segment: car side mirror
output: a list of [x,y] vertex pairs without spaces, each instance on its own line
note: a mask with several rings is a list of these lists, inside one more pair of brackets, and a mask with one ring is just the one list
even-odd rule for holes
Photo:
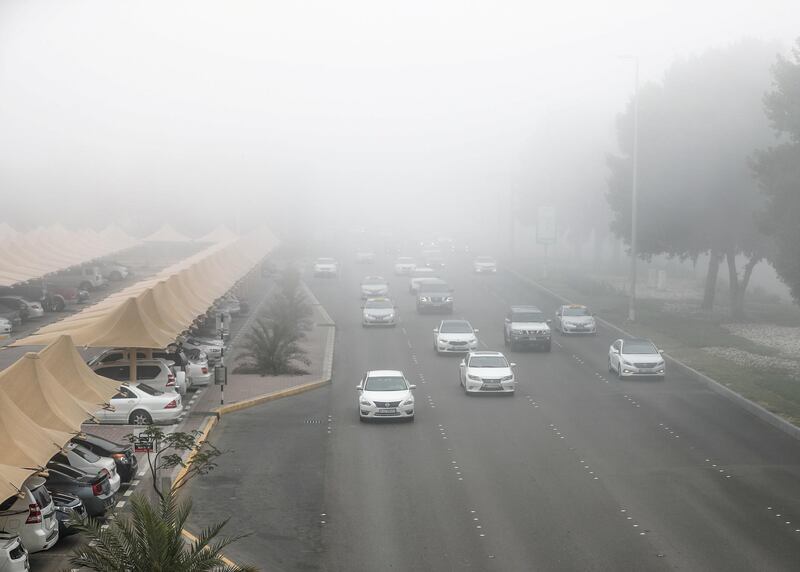
[[472,331],[476,334],[480,332],[480,330],[476,328],[477,329],[475,329]]
[[411,384],[410,386],[409,384],[409,389],[412,390],[416,389],[417,386],[415,384]]
[[433,331],[434,333],[438,333],[439,331],[439,329],[438,328],[434,328]]
[[360,384],[356,386],[356,389],[360,391],[363,389],[363,386]]
[[612,348],[612,353],[619,354],[620,352],[620,350],[615,348]]
[[547,319],[546,322],[548,324],[552,324],[552,320],[551,319]]
[[665,353],[664,352],[664,350],[662,349],[658,349],[658,353],[661,354]]

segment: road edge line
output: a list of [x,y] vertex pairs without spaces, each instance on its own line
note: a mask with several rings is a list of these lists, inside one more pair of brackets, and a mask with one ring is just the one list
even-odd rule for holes
[[[184,528],[181,531],[181,535],[183,536],[191,542],[196,542],[199,540],[198,537]],[[239,567],[239,565],[226,557],[220,553],[220,558],[225,565],[231,567]],[[208,551],[208,546],[204,548]]]
[[[207,440],[209,435],[219,419],[219,415],[211,415],[208,416],[204,425],[195,441],[196,444],[200,445]],[[183,465],[174,478],[171,487],[174,492],[175,489],[175,484],[183,478],[189,469],[198,449],[194,449],[188,455]]]
[[[734,391],[718,381],[702,373],[667,353],[663,353],[664,357],[684,371],[689,376],[703,383],[712,390],[768,424],[782,431],[793,438],[800,440],[800,428],[794,424]],[[507,268],[508,272],[518,280],[533,286],[565,304],[572,304],[573,302],[513,269]],[[594,317],[597,321],[627,337],[636,337],[618,326],[599,317]]]

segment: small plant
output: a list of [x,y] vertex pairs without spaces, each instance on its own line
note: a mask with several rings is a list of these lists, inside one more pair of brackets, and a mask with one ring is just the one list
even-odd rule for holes
[[244,363],[234,371],[241,373],[257,373],[261,375],[302,374],[307,372],[296,366],[295,361],[310,366],[310,360],[306,357],[306,352],[298,342],[305,335],[299,332],[295,324],[275,321],[263,317],[256,320],[252,330],[245,335],[244,349],[236,358]]

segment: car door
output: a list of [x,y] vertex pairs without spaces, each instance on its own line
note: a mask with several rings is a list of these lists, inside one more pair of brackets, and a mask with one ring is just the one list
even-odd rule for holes
[[109,420],[118,423],[127,423],[131,412],[138,403],[138,398],[129,388],[121,387],[119,392],[112,399],[112,404],[114,411],[109,413]]
[[462,359],[459,366],[460,376],[460,383],[465,386],[466,372],[467,367],[466,358],[465,358],[463,359]]
[[615,370],[619,370],[620,364],[620,356],[622,345],[622,340],[616,340],[612,345],[610,350],[609,359],[612,366]]

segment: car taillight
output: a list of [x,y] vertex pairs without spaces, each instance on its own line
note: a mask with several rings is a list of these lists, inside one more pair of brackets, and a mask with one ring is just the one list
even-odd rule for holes
[[42,514],[40,506],[36,503],[32,504],[29,504],[29,514],[26,521],[26,524],[38,524],[42,522]]
[[173,400],[168,403],[165,407],[165,409],[170,409],[177,408],[177,401],[173,399]]
[[202,373],[204,374],[208,374],[208,367],[204,366],[201,369]]
[[111,455],[112,458],[116,460],[124,460],[126,457],[125,453],[115,453]]
[[94,496],[98,496],[102,494],[103,490],[102,483],[102,481],[98,481],[92,484],[92,492]]
[[176,377],[174,373],[169,373],[168,375],[168,379],[166,385],[168,387],[174,386],[176,381]]

